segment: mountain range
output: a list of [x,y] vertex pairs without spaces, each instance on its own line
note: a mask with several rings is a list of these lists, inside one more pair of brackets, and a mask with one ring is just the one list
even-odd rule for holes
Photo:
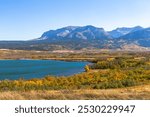
[[94,49],[98,48],[103,49],[121,49],[129,45],[133,45],[140,48],[150,48],[150,28],[144,28],[140,26],[131,27],[131,28],[124,27],[115,29],[111,31],[106,31],[102,28],[95,27],[90,25],[86,25],[88,26],[69,26],[54,30],[50,30],[48,31],[43,33],[39,38],[27,41],[21,41],[13,42],[15,41],[8,42],[6,41],[0,42],[0,48],[7,49],[19,49],[38,50],[54,50],[71,49],[78,50],[86,48]]

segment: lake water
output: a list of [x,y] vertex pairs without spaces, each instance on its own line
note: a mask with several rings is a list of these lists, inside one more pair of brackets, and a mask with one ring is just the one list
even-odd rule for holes
[[59,76],[67,76],[82,72],[84,71],[84,66],[89,63],[87,62],[67,62],[63,61],[49,60],[0,60],[0,80],[8,79],[13,80],[21,78],[27,79],[34,78],[41,78],[48,75]]

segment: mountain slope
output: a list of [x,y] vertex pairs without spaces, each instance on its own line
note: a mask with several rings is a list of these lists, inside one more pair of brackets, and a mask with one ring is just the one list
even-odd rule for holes
[[135,40],[142,39],[149,39],[150,37],[150,28],[146,28],[146,29],[139,30],[134,32],[132,32],[121,37],[119,38],[128,39],[137,39]]
[[102,28],[98,28],[93,26],[87,25],[89,26],[79,27],[75,26],[71,26],[55,30],[51,30],[44,33],[38,40],[49,40],[53,41],[57,40],[57,41],[61,39],[66,40],[66,39],[79,40],[77,39],[85,40],[100,39],[109,39],[112,37]]
[[121,37],[119,38],[123,40],[124,40],[129,43],[132,43],[130,42],[135,43],[141,45],[139,46],[150,47],[150,28],[146,28],[146,29],[139,30],[134,32],[132,32]]
[[79,27],[73,26],[67,26],[69,27],[60,28],[62,29],[52,30],[48,31],[42,34],[42,36],[38,39],[41,40],[46,40],[50,38],[52,40],[65,38],[68,34],[77,28]]
[[139,26],[135,26],[137,27],[128,28],[124,27],[122,28],[118,28],[114,30],[108,32],[113,38],[117,38],[127,34],[130,33],[140,30],[144,29],[143,28]]

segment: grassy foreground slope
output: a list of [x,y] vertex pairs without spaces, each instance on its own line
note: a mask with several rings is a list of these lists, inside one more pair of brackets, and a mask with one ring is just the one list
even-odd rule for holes
[[36,90],[32,91],[11,91],[1,92],[0,95],[0,99],[3,100],[50,100],[54,99],[63,100],[83,100],[87,99],[100,100],[106,100],[115,99],[115,100],[119,99],[123,100],[127,99],[132,100],[144,100],[142,99],[149,100],[150,98],[150,85],[143,85],[141,86],[137,86],[125,88],[115,89],[101,89],[93,90],[95,89],[83,90],[53,90],[35,91]]

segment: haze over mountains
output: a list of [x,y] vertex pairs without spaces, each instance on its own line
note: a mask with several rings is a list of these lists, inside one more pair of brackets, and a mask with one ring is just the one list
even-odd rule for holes
[[56,50],[69,49],[73,49],[78,50],[87,48],[92,49],[98,48],[103,49],[121,49],[128,46],[128,45],[132,46],[132,45],[137,48],[137,47],[146,49],[150,47],[150,28],[143,28],[139,26],[134,27],[130,28],[124,27],[115,29],[111,31],[106,31],[102,28],[95,27],[90,25],[86,26],[70,26],[62,28],[55,30],[50,30],[46,32],[43,33],[39,38],[28,41],[8,42],[0,42],[0,48],[11,49],[19,49],[38,50]]

